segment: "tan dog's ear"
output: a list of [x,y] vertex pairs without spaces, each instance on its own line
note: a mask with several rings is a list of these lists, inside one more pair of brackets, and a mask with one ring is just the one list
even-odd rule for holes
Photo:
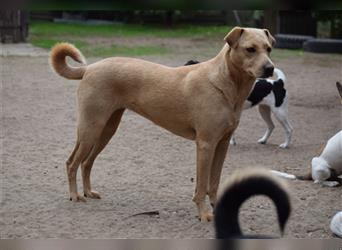
[[341,83],[337,82],[336,81],[336,85],[338,90],[341,97],[342,100],[342,87]]
[[267,36],[270,43],[271,43],[272,47],[275,45],[276,41],[274,37],[272,36],[268,30],[269,29],[264,29],[264,31],[266,35]]
[[224,40],[228,43],[230,47],[234,47],[244,31],[244,29],[239,27],[235,27],[225,36]]

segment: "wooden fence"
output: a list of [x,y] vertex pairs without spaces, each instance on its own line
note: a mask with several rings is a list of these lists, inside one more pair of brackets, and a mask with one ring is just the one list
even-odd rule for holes
[[0,11],[0,12],[0,42],[3,43],[10,43],[25,42],[28,35],[28,12],[24,11],[16,10]]

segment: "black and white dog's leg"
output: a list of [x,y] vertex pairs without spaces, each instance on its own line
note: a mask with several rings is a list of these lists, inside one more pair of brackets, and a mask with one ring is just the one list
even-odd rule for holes
[[283,127],[285,131],[285,142],[279,145],[279,147],[284,148],[288,148],[291,141],[292,134],[293,130],[293,128],[289,122],[288,119],[287,113],[287,109],[285,109],[281,107],[277,108],[278,107],[273,107],[272,110],[273,114]]
[[273,122],[271,118],[271,110],[269,106],[264,105],[260,105],[258,106],[260,114],[263,119],[266,123],[268,128],[267,129],[263,137],[258,140],[258,143],[262,144],[266,144],[266,143],[272,132],[274,128],[275,127]]

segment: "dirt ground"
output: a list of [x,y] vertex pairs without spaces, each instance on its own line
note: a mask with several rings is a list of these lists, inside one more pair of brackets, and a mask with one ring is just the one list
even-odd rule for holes
[[[102,200],[89,200],[85,203],[69,202],[67,182],[64,164],[74,146],[76,121],[76,98],[77,81],[69,81],[55,75],[48,66],[47,52],[16,53],[4,47],[1,58],[1,143],[1,238],[214,238],[213,223],[200,223],[196,217],[197,211],[192,199],[194,188],[191,178],[195,177],[195,147],[194,142],[175,136],[134,113],[127,110],[115,136],[96,161],[92,173],[93,187],[102,194]],[[307,53],[299,56],[291,53],[273,58],[277,67],[282,68],[288,79],[286,84],[290,97],[289,116],[294,128],[293,142],[290,148],[285,150],[277,147],[284,139],[284,131],[275,120],[276,128],[267,145],[258,145],[257,141],[263,134],[266,127],[256,108],[244,112],[236,134],[237,145],[230,147],[228,157],[224,164],[222,180],[226,179],[235,170],[250,167],[263,167],[298,174],[305,172],[312,157],[316,155],[323,143],[341,129],[341,106],[335,84],[336,80],[342,80],[341,69],[342,59],[336,55],[322,55]],[[288,181],[293,208],[285,233],[284,238],[334,238],[329,229],[329,222],[333,215],[342,208],[342,188],[323,187],[312,182]],[[279,235],[274,206],[269,200],[263,197],[256,197],[244,204],[239,216],[244,232]],[[219,51],[222,42],[210,43],[187,41],[187,48],[178,54],[143,57],[146,59],[172,66],[182,65],[189,59],[206,60]],[[131,216],[135,213],[158,210],[160,214],[156,216],[143,215]],[[91,63],[98,58],[87,58]],[[79,189],[81,183],[78,177]]]

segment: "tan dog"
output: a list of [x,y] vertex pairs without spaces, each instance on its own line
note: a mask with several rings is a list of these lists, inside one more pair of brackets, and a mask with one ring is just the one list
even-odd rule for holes
[[257,77],[267,77],[272,75],[274,66],[268,56],[275,41],[267,30],[235,27],[224,39],[226,43],[217,56],[201,64],[174,68],[134,58],[114,57],[105,59],[87,66],[73,67],[66,64],[67,55],[81,63],[86,63],[80,51],[68,43],[57,44],[51,51],[51,65],[58,74],[69,79],[81,79],[78,91],[78,125],[76,145],[66,164],[69,183],[70,199],[76,201],[86,201],[77,191],[76,177],[77,169],[81,163],[84,195],[90,198],[100,198],[99,194],[91,188],[90,173],[94,160],[115,133],[125,109],[130,109],[177,135],[196,141],[197,149],[196,189],[193,200],[197,205],[201,221],[207,221],[212,219],[212,213],[207,211],[205,200],[207,193],[212,205],[216,203],[216,196],[223,164],[231,135],[238,125],[243,104],[251,90]]

